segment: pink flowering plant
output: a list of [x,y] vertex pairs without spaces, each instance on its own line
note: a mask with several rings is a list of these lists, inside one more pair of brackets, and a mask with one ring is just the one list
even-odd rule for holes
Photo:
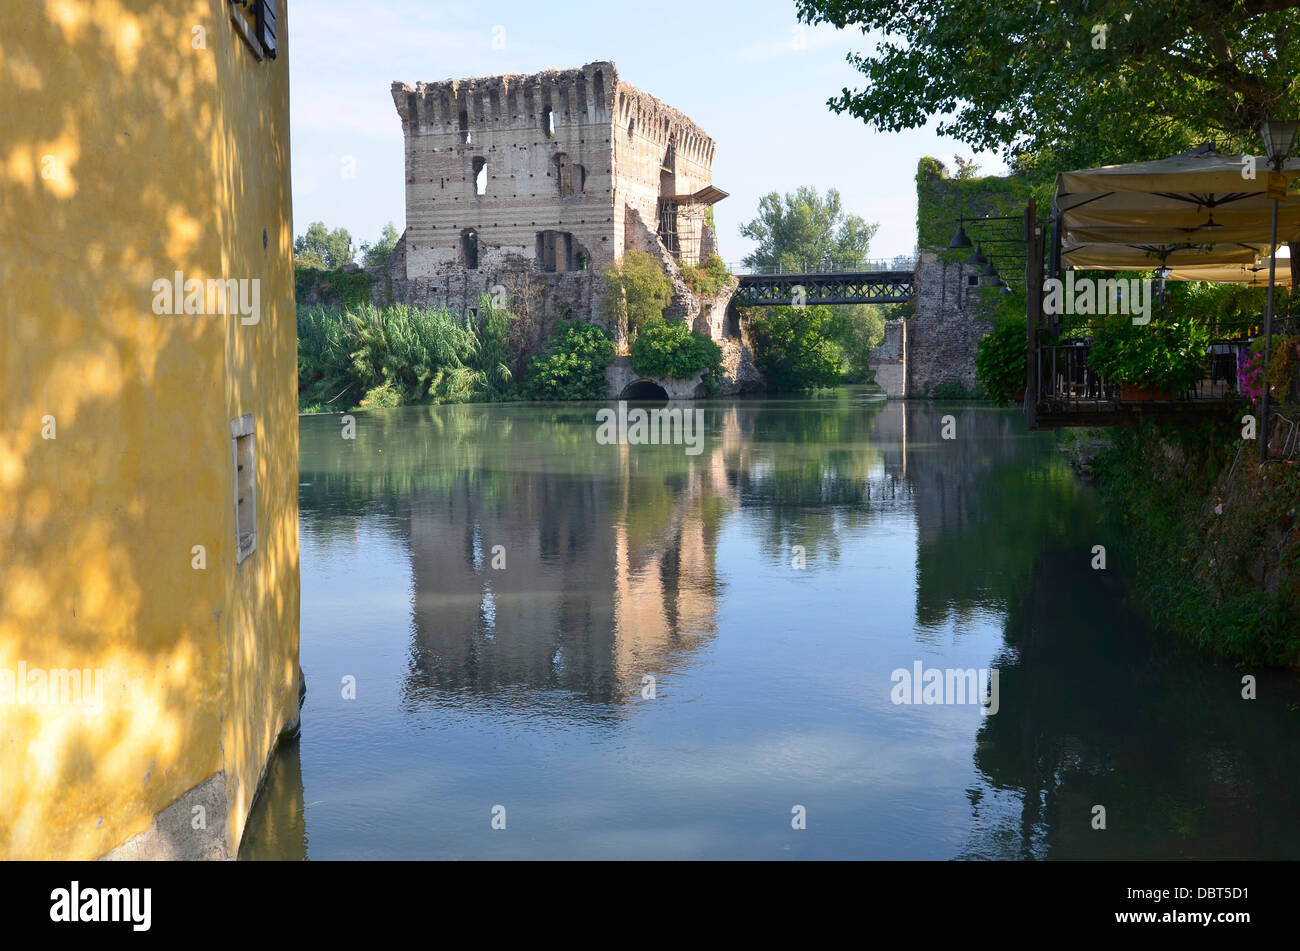
[[1238,382],[1240,391],[1248,398],[1253,405],[1257,405],[1262,397],[1264,384],[1263,375],[1263,353],[1252,353],[1243,350],[1239,357],[1237,372]]

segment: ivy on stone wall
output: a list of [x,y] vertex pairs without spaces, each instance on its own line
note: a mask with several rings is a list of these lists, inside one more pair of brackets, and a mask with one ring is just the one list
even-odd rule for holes
[[[958,226],[958,218],[968,219],[985,216],[1022,215],[1031,193],[1038,201],[1040,217],[1050,214],[1051,188],[1046,186],[1035,191],[1024,179],[1013,176],[1003,177],[996,176],[952,178],[943,162],[931,157],[924,157],[919,161],[916,176],[918,201],[917,246],[923,252],[938,252],[943,261],[959,260],[970,255],[970,250],[948,251],[948,245]],[[1023,267],[1023,248],[1006,245],[1004,256],[1014,256],[1018,266]],[[1008,235],[1019,235],[1019,227],[1015,221],[998,223]],[[971,241],[978,243],[978,237],[970,232]],[[992,231],[995,226],[988,226],[985,230]]]

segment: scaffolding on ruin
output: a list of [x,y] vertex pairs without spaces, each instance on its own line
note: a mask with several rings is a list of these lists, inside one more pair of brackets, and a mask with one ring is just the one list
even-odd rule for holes
[[659,236],[665,247],[677,260],[699,266],[704,225],[708,210],[712,205],[726,197],[728,193],[711,185],[691,194],[662,196],[659,205]]

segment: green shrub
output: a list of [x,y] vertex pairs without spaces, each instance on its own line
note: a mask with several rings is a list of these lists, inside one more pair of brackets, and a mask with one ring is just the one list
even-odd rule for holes
[[611,335],[603,327],[582,321],[565,322],[547,346],[547,353],[536,355],[530,360],[525,381],[525,390],[530,398],[541,400],[592,400],[605,398],[609,387],[604,370],[613,359],[615,350]]
[[951,381],[938,384],[927,393],[928,398],[936,400],[957,400],[980,399],[985,398],[982,388],[978,385],[973,389],[969,389],[962,383],[958,381]]
[[628,251],[619,265],[604,272],[605,290],[600,303],[601,316],[608,326],[622,329],[625,336],[634,336],[643,327],[662,320],[664,310],[672,300],[672,284],[659,261],[648,253],[640,251]]
[[327,270],[299,264],[295,266],[295,291],[298,302],[349,308],[357,307],[371,300],[372,276],[364,270]]
[[710,256],[699,268],[686,264],[679,265],[679,271],[683,280],[696,295],[710,297],[715,295],[730,283],[730,274],[721,258],[715,254]]
[[[352,357],[352,375],[364,390],[369,391],[384,384],[391,384],[400,395],[399,403],[420,403],[429,398],[432,385],[440,372],[465,366],[473,354],[476,342],[468,322],[443,309],[418,309],[402,305],[380,309],[367,304],[355,310],[355,334]],[[464,389],[440,395],[459,401],[465,394]]]
[[1025,390],[1027,370],[1027,326],[1025,318],[1017,320],[1006,320],[993,331],[978,342],[975,362],[977,379],[987,396],[1000,406],[1017,401],[1017,395]]
[[706,371],[706,376],[715,377],[721,374],[722,352],[720,346],[709,337],[693,332],[682,320],[658,323],[644,328],[630,347],[630,364],[640,375],[657,378],[687,379],[700,371]]
[[297,317],[298,341],[298,374],[300,407],[325,408],[343,399],[338,408],[350,408],[361,391],[350,376],[351,333],[344,315],[329,307],[298,308]]

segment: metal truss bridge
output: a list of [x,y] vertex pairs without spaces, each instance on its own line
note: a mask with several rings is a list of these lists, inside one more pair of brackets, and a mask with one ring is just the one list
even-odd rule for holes
[[740,307],[768,306],[801,306],[870,303],[898,303],[913,299],[915,295],[915,273],[913,269],[885,269],[877,270],[825,273],[777,274],[739,273],[739,289],[732,300]]

